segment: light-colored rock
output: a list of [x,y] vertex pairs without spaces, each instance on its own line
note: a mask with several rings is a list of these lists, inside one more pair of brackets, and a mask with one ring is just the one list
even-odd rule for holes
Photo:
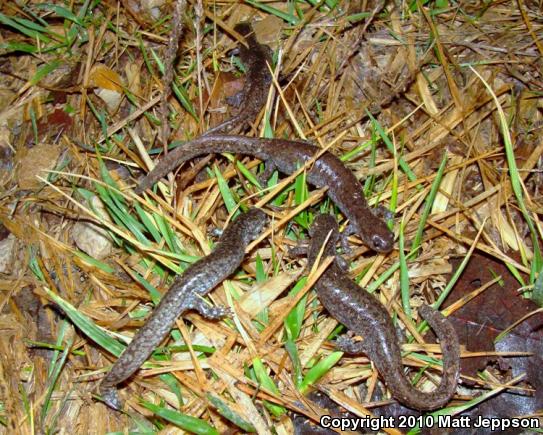
[[[91,222],[85,221],[79,221],[74,226],[72,236],[77,247],[91,257],[98,259],[102,259],[106,257],[112,252],[113,246],[112,241],[104,228]],[[95,196],[91,201],[91,207],[105,222],[110,223],[111,221],[105,209],[103,204],[99,198]]]
[[13,264],[13,260],[15,256],[16,242],[16,238],[13,234],[9,234],[4,240],[0,241],[0,273],[10,273]]
[[102,88],[94,89],[94,93],[105,102],[109,112],[114,113],[118,108],[122,98],[122,94],[116,91]]

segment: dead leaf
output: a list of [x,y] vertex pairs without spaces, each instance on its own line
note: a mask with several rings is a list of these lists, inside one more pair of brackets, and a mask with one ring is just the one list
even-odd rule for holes
[[122,82],[121,78],[118,73],[112,70],[106,66],[102,64],[95,64],[91,70],[89,80],[89,84],[93,87],[95,87],[112,90],[113,91],[122,92]]
[[17,180],[18,184],[21,189],[33,189],[41,186],[42,182],[35,177],[39,176],[45,177],[44,170],[53,169],[61,151],[60,145],[44,144],[40,144],[30,149],[21,151],[17,154],[23,153],[25,155],[20,158],[17,171]]

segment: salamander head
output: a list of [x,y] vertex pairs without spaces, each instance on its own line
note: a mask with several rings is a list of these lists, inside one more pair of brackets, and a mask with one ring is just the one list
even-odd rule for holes
[[358,225],[357,232],[365,243],[373,250],[380,253],[387,253],[391,251],[394,245],[394,235],[388,228],[384,221],[371,214],[365,215],[365,220],[362,225]]
[[241,226],[239,235],[243,241],[244,244],[246,245],[253,240],[257,238],[262,231],[265,225],[267,220],[266,215],[263,211],[259,209],[253,208],[244,214],[239,216],[235,223],[236,224]]
[[372,234],[371,239],[370,247],[377,252],[382,253],[386,253],[391,251],[393,247],[393,241],[394,243],[393,234],[389,231],[383,234]]

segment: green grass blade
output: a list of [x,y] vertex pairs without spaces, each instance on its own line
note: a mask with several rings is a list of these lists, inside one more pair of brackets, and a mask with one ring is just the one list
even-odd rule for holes
[[537,304],[540,306],[543,306],[543,269],[541,270],[540,270],[537,278],[534,283],[534,288],[532,294],[532,300]]
[[209,401],[216,409],[218,413],[241,429],[246,432],[253,433],[257,431],[254,426],[241,417],[238,413],[234,412],[225,402],[218,397],[212,394],[208,393],[206,396]]
[[217,179],[219,190],[223,198],[223,200],[228,211],[231,215],[235,210],[234,218],[240,213],[237,209],[237,203],[228,185],[221,172],[215,164],[213,167],[214,173]]
[[514,265],[507,263],[505,263],[505,265],[509,270],[511,274],[515,277],[522,287],[525,287],[526,285],[525,281],[524,280],[518,270]]
[[55,60],[38,68],[38,69],[34,75],[30,80],[30,84],[32,85],[36,85],[38,83],[45,77],[58,68],[62,65],[62,61]]
[[[159,377],[163,383],[164,382],[176,396],[180,405],[183,406],[184,402],[182,393],[181,384],[173,374],[170,373],[160,374]],[[159,359],[161,358],[156,358]]]
[[174,242],[174,234],[167,222],[165,218],[161,215],[157,213],[153,213],[153,217],[157,226],[158,226],[161,236],[165,241],[168,247],[171,252],[177,252],[177,246]]
[[422,242],[423,235],[427,220],[433,205],[436,196],[440,186],[446,165],[448,160],[448,156],[445,150],[441,163],[439,167],[435,178],[432,184],[430,192],[425,202],[425,206],[420,218],[418,229],[413,241],[411,252],[413,253],[417,252]]
[[[261,385],[268,390],[279,396],[280,392],[276,385],[268,374],[260,358],[254,358],[253,363],[254,371],[260,385]],[[286,409],[279,405],[274,404],[268,401],[264,400],[264,404],[266,407],[274,416],[279,417],[285,413]]]
[[159,303],[161,297],[161,293],[150,283],[137,272],[136,271],[132,271],[132,278],[133,276],[140,285],[141,285],[148,291],[152,301],[154,305],[158,304],[158,301]]
[[152,220],[150,214],[141,207],[138,203],[134,203],[133,206],[145,228],[152,236],[156,243],[161,243],[161,235],[158,230],[154,222],[156,218],[155,214],[152,215],[153,219]]
[[[386,132],[379,123],[368,110],[367,113],[372,123],[372,125],[379,135],[390,152],[394,154],[395,153],[395,149],[394,145],[388,136]],[[417,179],[416,175],[412,171],[407,162],[400,156],[398,158],[398,163],[403,172],[404,172],[410,181],[413,181]]]
[[159,56],[157,55],[155,50],[151,48],[150,50],[153,57],[156,63],[158,68],[161,75],[164,75],[165,69],[164,64],[161,60]]
[[75,255],[82,259],[83,260],[87,263],[96,268],[103,271],[103,272],[113,274],[115,271],[115,269],[107,264],[95,258],[90,256],[83,252],[79,251],[73,251]]
[[294,341],[288,339],[284,344],[291,361],[293,369],[293,377],[295,386],[299,389],[303,381],[303,376],[301,363],[298,350]]
[[295,25],[299,23],[299,18],[293,14],[290,14],[278,9],[263,3],[258,2],[254,0],[246,0],[246,4],[247,3],[265,12],[275,16],[283,20],[291,25]]
[[201,419],[190,416],[186,414],[159,406],[143,400],[142,399],[141,404],[156,415],[166,420],[187,431],[201,435],[219,435],[219,432],[206,421]]
[[400,290],[403,310],[408,317],[412,317],[410,302],[410,297],[409,282],[407,262],[405,253],[404,244],[404,237],[405,223],[403,219],[400,225],[399,238],[399,251],[400,273]]
[[[392,275],[400,267],[400,263],[401,262],[397,261],[384,272],[374,281],[367,286],[366,289],[369,293],[372,293],[378,289],[385,281],[389,279]],[[412,251],[407,255],[406,260],[408,260],[413,256],[415,251]]]
[[14,52],[20,52],[32,54],[37,52],[38,48],[35,46],[27,43],[15,41],[7,41],[0,44],[0,54],[5,55]]
[[[90,319],[86,316],[82,314],[72,305],[45,287],[44,290],[51,299],[54,302],[63,310],[71,321],[89,338],[110,353],[118,357],[122,353],[126,346],[109,336],[103,329],[99,327]],[[167,384],[177,396],[180,402],[183,403],[181,391],[176,379],[170,374],[163,374],[159,376],[161,380]]]
[[48,385],[41,412],[40,420],[43,424],[48,413],[51,405],[51,398],[61,372],[64,367],[67,357],[70,352],[70,349],[74,341],[70,339],[66,344],[65,350],[62,353],[60,357],[56,362],[52,363],[52,369],[50,372],[48,379]]
[[241,161],[237,160],[236,162],[236,166],[248,181],[259,189],[263,189],[260,183],[253,173],[248,169],[247,168]]
[[118,226],[125,229],[133,235],[139,242],[145,246],[151,246],[151,242],[143,233],[143,227],[128,213],[126,208],[114,201],[113,197],[110,194],[111,190],[95,183],[95,188],[97,193],[108,211],[110,216]]
[[303,394],[305,394],[310,386],[313,385],[323,376],[340,360],[343,355],[343,352],[335,351],[320,361],[315,365],[307,372],[305,377],[300,386],[299,391]]
[[93,104],[91,99],[87,99],[86,101],[92,113],[96,118],[100,125],[103,137],[105,137],[106,142],[109,147],[111,147],[111,144],[109,142],[108,128],[108,124],[106,120],[106,116],[104,112],[102,111],[98,111],[94,104]]
[[38,40],[45,44],[50,43],[51,39],[42,34],[45,28],[41,27],[40,31],[35,30],[27,28],[26,26],[19,23],[7,16],[0,12],[0,23],[12,28],[16,30],[22,34],[31,38],[34,40]]
[[13,17],[13,21],[26,28],[32,31],[38,32],[39,34],[47,33],[58,38],[62,38],[62,36],[52,30],[52,26],[45,26],[34,22],[25,18],[17,17]]
[[[307,175],[305,171],[296,177],[294,185],[295,199],[295,204],[299,205],[306,201],[309,196],[309,192],[306,179]],[[309,227],[309,215],[307,211],[302,211],[295,216],[294,219],[301,227],[307,230]]]
[[72,305],[50,290],[46,286],[43,289],[50,299],[62,309],[70,319],[87,337],[112,354],[118,357],[122,352],[124,350],[125,346],[109,336],[104,330],[99,327],[90,319],[86,316],[82,314]]
[[357,13],[346,16],[345,19],[351,23],[356,23],[360,21],[370,17],[371,16],[371,12],[359,12],[361,13]]
[[376,138],[373,138],[373,132],[372,134],[372,139],[369,141],[364,142],[364,143],[348,152],[343,154],[340,158],[341,161],[344,162],[348,161],[355,157],[363,151],[370,146],[372,146],[372,147],[376,145]]
[[266,274],[263,261],[259,254],[257,252],[256,262],[255,260],[256,275],[255,273],[256,281],[257,283],[261,283],[267,280],[267,274]]
[[[338,2],[334,0],[324,0],[324,3],[330,11],[336,8],[338,4]],[[307,2],[313,6],[316,6],[323,2],[319,1],[321,0],[306,0]]]
[[[307,293],[288,314],[284,320],[284,325],[287,335],[288,340],[294,341],[298,338],[302,328],[307,302]],[[307,277],[302,277],[296,284],[289,293],[289,296],[294,297],[304,286],[307,280]]]
[[74,23],[84,28],[83,22],[74,14],[68,9],[60,5],[48,4],[40,4],[36,6],[40,9],[53,11],[56,15]]
[[[370,158],[368,162],[368,168],[374,168],[376,163],[377,145],[376,136],[374,131],[372,131],[372,140],[367,143],[371,143],[371,147]],[[366,178],[364,185],[364,193],[366,197],[370,195],[373,191],[375,184],[376,179],[375,175],[371,175]]]
[[471,254],[468,250],[468,254],[464,258],[458,268],[454,273],[449,282],[438,298],[433,305],[433,308],[438,309],[451,291],[463,272],[469,261]]
[[531,235],[534,253],[533,262],[531,269],[530,282],[533,283],[535,279],[535,272],[543,269],[543,260],[539,245],[538,234],[524,200],[522,181],[516,163],[514,150],[505,115],[499,101],[490,86],[478,72],[470,66],[470,68],[478,77],[483,83],[491,95],[495,103],[498,112],[506,156],[512,189],[521,211],[530,231]]
[[187,92],[183,86],[179,86],[174,82],[172,86],[174,94],[178,99],[184,109],[199,123],[199,119],[192,103]]
[[[32,348],[37,348],[53,350],[63,352],[66,348],[66,346],[62,345],[53,344],[45,342],[26,339],[25,338],[24,342],[27,347]],[[82,356],[86,355],[86,352],[79,350],[74,350],[69,351],[74,355],[78,356]]]

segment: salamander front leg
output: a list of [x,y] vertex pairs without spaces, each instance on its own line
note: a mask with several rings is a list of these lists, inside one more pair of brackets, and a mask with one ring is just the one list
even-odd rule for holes
[[364,346],[364,341],[355,341],[347,335],[343,335],[338,337],[335,343],[338,350],[345,352],[349,354],[359,354],[366,353],[365,344]]
[[351,255],[353,252],[349,244],[348,240],[348,236],[356,233],[356,229],[350,224],[349,224],[342,233],[339,234],[340,239],[340,243],[343,251],[346,255]]
[[243,90],[242,90],[231,96],[226,97],[226,101],[228,105],[232,107],[239,108],[241,105],[245,96],[245,94]]
[[264,163],[264,171],[258,176],[258,180],[262,187],[267,187],[268,182],[276,169],[276,165],[271,161],[267,161],[265,162]]
[[381,205],[377,205],[376,207],[372,208],[371,209],[372,213],[378,218],[386,222],[394,218],[394,214],[392,211],[385,207]]

